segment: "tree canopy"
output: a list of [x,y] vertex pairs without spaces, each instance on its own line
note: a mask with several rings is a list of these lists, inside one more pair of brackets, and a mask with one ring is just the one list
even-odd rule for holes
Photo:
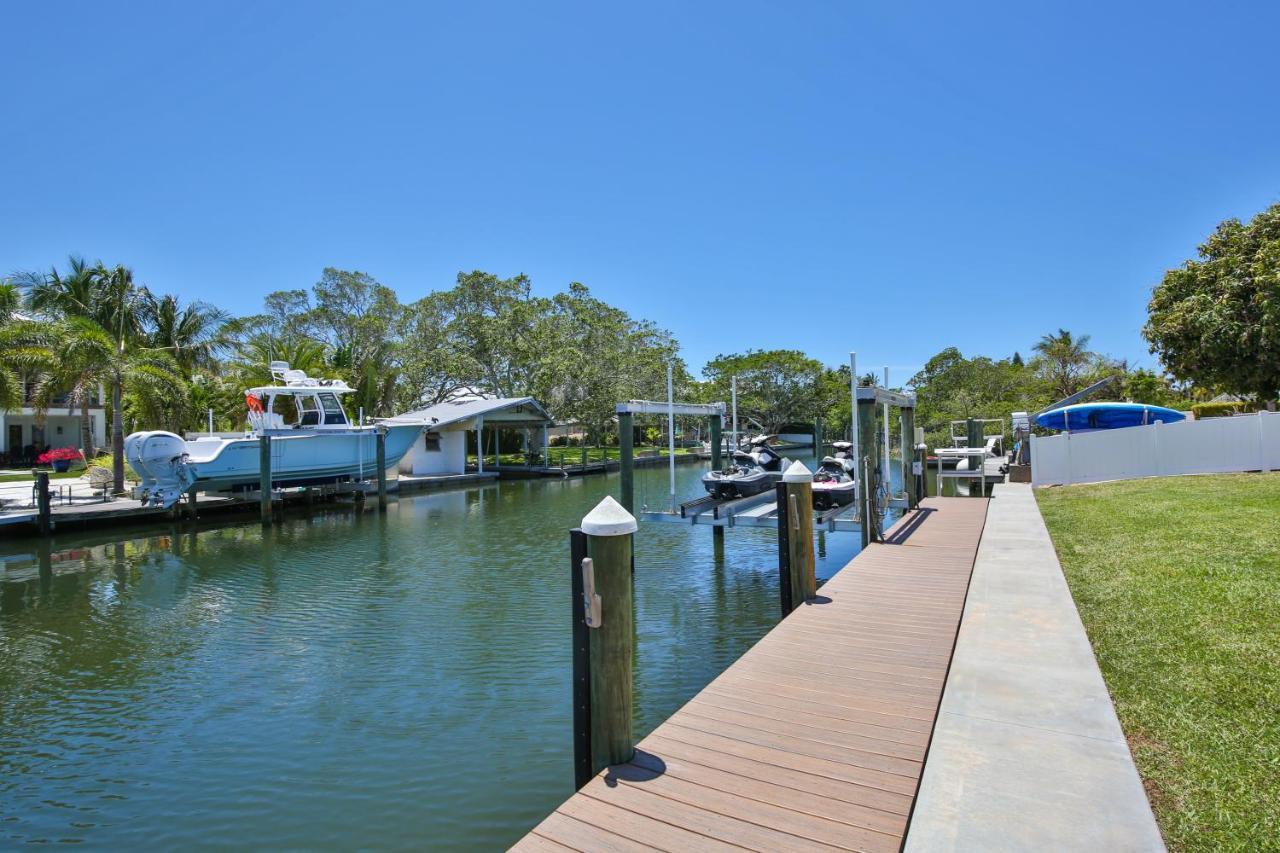
[[1224,220],[1198,250],[1198,257],[1167,273],[1153,291],[1149,305],[1149,319],[1142,332],[1163,364],[1175,377],[1229,393],[1256,396],[1259,400],[1274,401],[1280,394],[1280,203],[1258,214],[1246,225],[1235,219]]

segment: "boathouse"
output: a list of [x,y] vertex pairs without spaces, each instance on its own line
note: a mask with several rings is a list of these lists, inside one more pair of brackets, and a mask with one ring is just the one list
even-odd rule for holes
[[499,431],[516,430],[522,434],[521,444],[526,455],[540,453],[546,446],[546,430],[555,423],[543,406],[534,397],[498,398],[470,396],[446,401],[389,419],[393,423],[421,423],[424,431],[400,463],[399,469],[402,473],[414,475],[459,474],[467,471],[468,435],[474,435],[474,446],[481,449],[477,455],[479,471],[484,471],[484,456],[491,450],[496,457],[499,444]]

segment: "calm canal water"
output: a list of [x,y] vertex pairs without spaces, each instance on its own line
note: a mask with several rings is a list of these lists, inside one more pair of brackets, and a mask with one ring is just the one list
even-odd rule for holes
[[[394,500],[387,516],[341,508],[292,514],[265,532],[256,522],[60,535],[53,541],[53,580],[38,578],[36,539],[0,543],[0,847],[29,842],[86,842],[99,846],[496,850],[516,840],[572,791],[567,532],[604,494],[617,492],[616,476],[516,482]],[[728,530],[722,559],[715,557],[710,529],[643,523],[636,539],[637,736],[649,732],[765,633],[778,619],[776,533],[767,529]],[[857,552],[856,533],[820,535],[818,576],[828,578]],[[666,505],[666,468],[637,470],[637,504]],[[696,497],[701,466],[678,467],[679,495]]]

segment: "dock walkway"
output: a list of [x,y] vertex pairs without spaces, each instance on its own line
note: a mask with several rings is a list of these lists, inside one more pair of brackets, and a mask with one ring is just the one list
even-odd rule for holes
[[515,850],[673,850],[706,849],[898,851],[906,832],[944,686],[989,501],[976,498],[932,498],[888,531],[886,544],[872,544],[819,590],[818,600],[795,611],[637,746],[633,762],[604,770],[529,833]]

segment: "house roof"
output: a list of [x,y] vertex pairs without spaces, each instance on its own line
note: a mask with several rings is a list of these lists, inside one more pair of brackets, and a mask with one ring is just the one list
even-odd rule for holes
[[419,423],[428,427],[439,428],[482,417],[488,422],[514,426],[550,426],[555,423],[543,406],[534,397],[500,398],[468,397],[441,402],[423,409],[399,415],[383,420],[394,423]]

